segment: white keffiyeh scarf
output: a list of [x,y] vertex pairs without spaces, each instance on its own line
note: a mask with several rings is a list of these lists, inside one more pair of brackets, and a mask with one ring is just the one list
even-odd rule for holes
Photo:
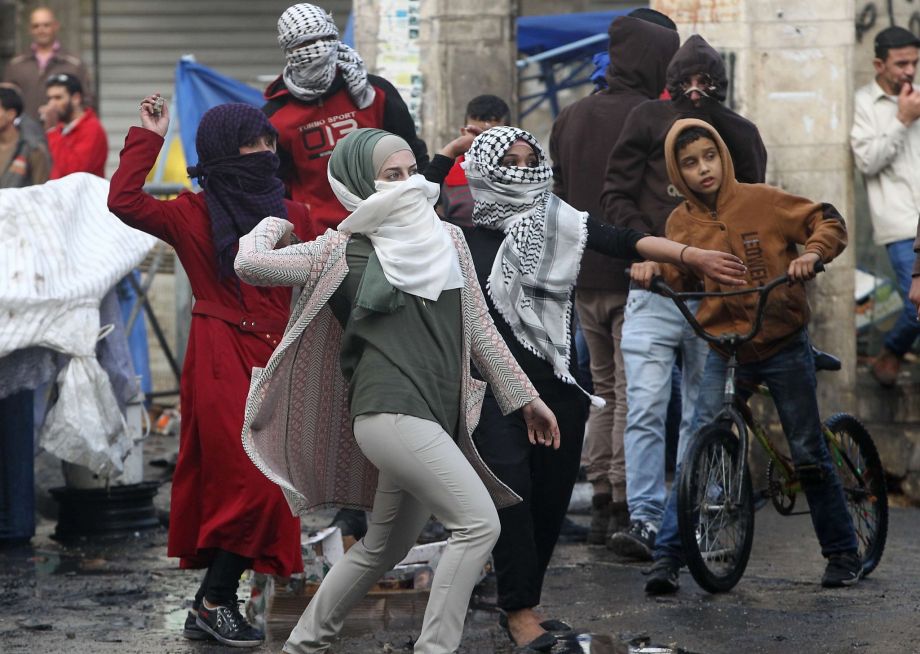
[[[587,213],[578,211],[550,192],[551,174],[544,151],[537,140],[526,131],[512,127],[495,127],[481,134],[474,141],[463,164],[474,201],[473,222],[478,226],[502,231],[505,235],[490,273],[487,290],[493,303],[523,346],[551,364],[557,377],[568,383],[577,385],[569,371],[571,338],[570,331],[572,304],[571,296],[578,273],[587,238]],[[527,142],[538,156],[538,166],[531,168],[501,166],[502,159],[512,144],[519,140]],[[592,404],[603,407],[604,401],[600,397],[590,396]]]
[[[356,51],[339,41],[339,32],[330,15],[320,8],[307,3],[290,6],[280,17],[278,23],[278,41],[285,54],[287,62],[283,72],[283,80],[289,91],[298,99],[309,102],[319,98],[328,90],[338,70],[342,73],[349,93],[356,105],[361,109],[368,107],[374,101],[375,91],[368,81],[366,68],[363,61]],[[303,47],[297,47],[306,42],[311,42]]]

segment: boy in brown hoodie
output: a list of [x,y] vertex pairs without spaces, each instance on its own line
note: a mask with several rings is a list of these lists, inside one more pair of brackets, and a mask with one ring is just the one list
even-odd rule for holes
[[[817,261],[828,262],[844,250],[848,237],[843,219],[833,206],[804,199],[765,184],[744,184],[735,180],[732,159],[724,142],[712,126],[695,118],[675,121],[666,138],[665,152],[670,180],[685,199],[672,212],[666,224],[667,238],[690,245],[734,253],[744,261],[751,286],[761,285],[786,272],[796,283],[814,278]],[[827,588],[856,584],[862,572],[854,529],[847,509],[843,491],[824,442],[817,404],[814,358],[806,329],[809,316],[804,284],[794,283],[775,289],[769,296],[760,333],[738,351],[737,380],[744,383],[766,383],[772,395],[810,508],[813,526],[827,564],[821,583]],[[652,569],[645,588],[650,595],[677,591],[680,566],[684,563],[677,527],[676,492],[671,493],[657,538]],[[746,333],[753,322],[758,295],[754,294],[702,299],[696,316],[710,333]],[[727,353],[712,349],[706,362],[692,433],[711,421],[721,409]],[[684,287],[698,282],[688,270],[666,264],[661,271],[673,287]],[[633,279],[645,286],[658,271],[657,264],[634,266]],[[728,290],[709,280],[704,281],[706,291]]]

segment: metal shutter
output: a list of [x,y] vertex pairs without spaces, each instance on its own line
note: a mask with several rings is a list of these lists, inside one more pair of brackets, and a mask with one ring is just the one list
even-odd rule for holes
[[[109,175],[114,170],[128,127],[139,124],[138,101],[149,92],[158,91],[171,99],[175,65],[183,54],[193,54],[199,63],[259,88],[265,85],[257,81],[258,76],[281,73],[283,58],[276,40],[277,17],[294,2],[290,0],[105,0],[99,0],[100,64],[100,108],[102,121],[109,138],[110,152],[107,170]],[[93,42],[91,4],[85,2],[81,34],[83,59],[92,70],[93,62]],[[320,5],[332,12],[342,32],[352,5],[350,1],[327,0]]]

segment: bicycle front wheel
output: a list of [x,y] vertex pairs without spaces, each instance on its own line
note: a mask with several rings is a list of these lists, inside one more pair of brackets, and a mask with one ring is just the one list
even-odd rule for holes
[[858,419],[849,414],[837,413],[825,422],[829,450],[842,484],[849,512],[855,528],[860,556],[863,567],[863,576],[870,574],[878,564],[884,551],[888,527],[888,511],[887,488],[884,473],[877,450],[868,432]]
[[704,589],[712,593],[728,591],[736,585],[745,571],[752,545],[754,525],[754,512],[750,474],[744,473],[742,483],[738,438],[732,431],[722,426],[711,425],[703,429],[685,456],[678,489],[678,528],[688,567],[695,581]]

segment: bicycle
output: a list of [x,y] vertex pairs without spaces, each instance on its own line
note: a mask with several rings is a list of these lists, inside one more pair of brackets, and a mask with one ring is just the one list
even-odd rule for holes
[[[766,429],[755,420],[746,398],[736,391],[737,350],[760,331],[768,294],[777,287],[790,281],[785,274],[762,286],[722,292],[675,292],[659,277],[653,278],[650,289],[672,300],[698,335],[729,352],[722,409],[715,419],[700,430],[684,457],[678,488],[678,527],[687,565],[695,581],[703,588],[712,593],[728,591],[736,585],[745,571],[753,541],[755,496],[747,463],[751,432],[768,457],[766,489],[759,492],[759,499],[769,499],[780,515],[791,515],[802,486],[791,458],[779,453],[768,438]],[[857,418],[847,413],[837,413],[823,423],[823,431],[831,457],[842,483],[848,510],[855,526],[863,576],[869,575],[878,564],[884,551],[888,525],[888,509],[886,481],[877,450],[869,433]],[[711,334],[701,326],[684,300],[708,297],[723,297],[759,292],[754,323],[747,334]],[[816,370],[840,370],[840,361],[831,355],[815,350]],[[762,385],[747,391],[770,395]],[[816,273],[824,269],[820,261],[815,268]]]

